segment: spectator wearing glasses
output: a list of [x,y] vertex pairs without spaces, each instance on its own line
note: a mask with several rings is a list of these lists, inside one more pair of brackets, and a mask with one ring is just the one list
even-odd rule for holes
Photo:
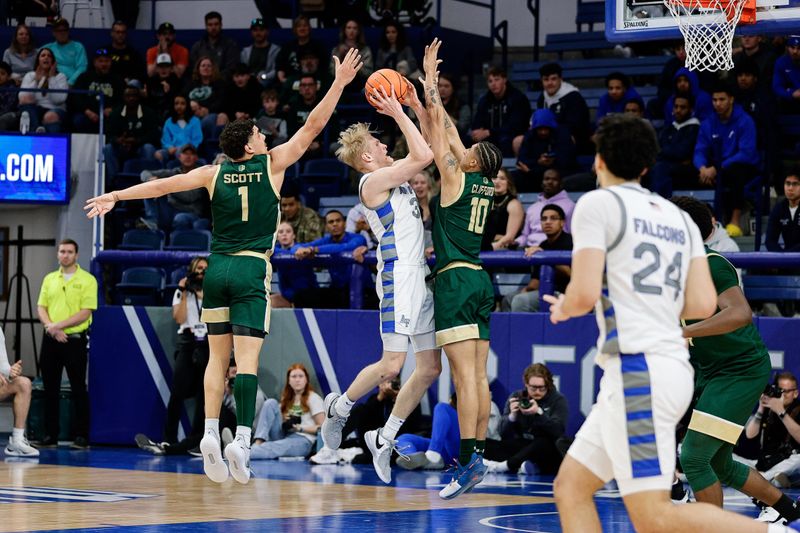
[[206,35],[192,45],[190,53],[190,62],[193,67],[204,57],[208,57],[212,59],[224,78],[228,77],[239,62],[240,53],[238,45],[229,37],[222,34],[222,15],[215,11],[210,11],[205,16]]
[[74,86],[75,89],[98,91],[104,95],[102,112],[98,107],[99,97],[94,95],[84,94],[76,94],[70,95],[70,103],[74,132],[98,133],[100,111],[107,120],[112,109],[121,103],[124,86],[122,79],[112,72],[112,58],[108,49],[100,48],[95,51],[92,69],[88,70],[79,76]]
[[127,34],[128,27],[126,23],[120,20],[116,20],[112,25],[111,30],[111,43],[104,48],[109,50],[112,62],[111,71],[126,82],[132,79],[144,80],[146,76],[144,60],[139,52],[127,42]]
[[[800,252],[800,213],[798,207],[800,203],[800,167],[796,167],[789,172],[784,181],[784,190],[785,198],[778,201],[770,213],[766,234],[766,247],[769,252]],[[779,241],[782,237],[783,243],[782,247]]]
[[70,86],[74,85],[79,76],[87,70],[88,64],[87,55],[84,47],[81,43],[71,40],[69,34],[69,24],[65,18],[59,18],[53,24],[52,31],[55,41],[42,46],[51,50],[59,67],[59,71],[65,75]]
[[146,54],[147,72],[147,76],[153,76],[156,71],[157,61],[161,62],[161,58],[163,54],[167,54],[171,59],[175,75],[179,78],[183,76],[189,64],[189,52],[187,48],[175,42],[175,28],[173,24],[169,22],[164,22],[159,25],[157,32],[157,36],[158,44],[148,49]]
[[[309,74],[301,77],[299,81],[298,93],[289,101],[286,114],[290,137],[302,127],[313,109],[320,100],[320,81],[313,75]],[[325,157],[328,147],[325,143],[325,139],[336,139],[337,133],[334,126],[337,122],[335,111],[326,128],[312,142],[302,159],[306,160],[316,158]]]
[[269,30],[262,18],[256,18],[251,21],[250,30],[253,43],[242,49],[240,56],[240,62],[245,64],[250,72],[263,87],[268,87],[275,84],[276,80],[276,72],[277,58],[281,48],[277,45],[269,42]]

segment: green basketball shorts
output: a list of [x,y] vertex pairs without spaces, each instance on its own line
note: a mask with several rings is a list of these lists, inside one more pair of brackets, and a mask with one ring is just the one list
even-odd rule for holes
[[476,265],[455,261],[437,273],[434,285],[434,311],[437,347],[469,339],[489,340],[489,316],[494,307],[494,289],[488,273]]

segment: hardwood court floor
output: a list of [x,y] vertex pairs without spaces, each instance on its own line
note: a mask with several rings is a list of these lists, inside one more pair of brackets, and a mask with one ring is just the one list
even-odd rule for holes
[[[200,458],[155,457],[136,449],[96,448],[89,451],[43,450],[39,462],[7,457],[0,467],[0,532],[47,531],[206,532],[226,533],[336,531],[439,532],[504,531],[559,532],[558,519],[552,497],[552,478],[509,475],[491,475],[471,493],[450,501],[441,500],[436,493],[450,477],[436,472],[407,472],[395,468],[392,485],[383,485],[369,465],[313,465],[303,462],[255,461],[251,464],[256,478],[244,487],[231,480],[219,486],[204,477]],[[596,498],[605,531],[633,532],[616,491],[605,491]],[[755,517],[755,509],[747,499],[732,492],[726,494],[726,506]]]

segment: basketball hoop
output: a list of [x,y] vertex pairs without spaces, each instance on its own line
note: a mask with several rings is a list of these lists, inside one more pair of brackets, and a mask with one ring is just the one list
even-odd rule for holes
[[747,24],[756,22],[756,0],[663,0],[676,22],[685,40],[686,60],[686,69],[713,72],[733,69],[732,45],[736,24]]

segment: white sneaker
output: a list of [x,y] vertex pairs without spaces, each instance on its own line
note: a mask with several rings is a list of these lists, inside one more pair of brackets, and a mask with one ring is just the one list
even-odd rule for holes
[[233,442],[226,446],[224,452],[230,469],[230,473],[235,480],[242,484],[247,484],[250,478],[250,468],[249,464],[250,458],[250,448],[245,441],[243,436],[238,435],[234,438]]
[[771,507],[764,507],[759,515],[756,519],[756,521],[768,523],[786,524],[787,520],[782,517],[778,512],[778,511]]
[[6,456],[17,457],[39,457],[40,454],[39,450],[33,447],[24,436],[19,439],[16,439],[12,436],[11,436],[5,449],[4,452]]
[[487,473],[504,473],[509,471],[508,466],[506,462],[492,461],[491,460],[483,459],[484,465],[488,468]]
[[325,446],[333,450],[338,449],[341,443],[342,436],[341,434],[348,417],[344,417],[338,414],[335,408],[335,402],[341,396],[337,393],[333,392],[327,395],[324,402],[325,414],[325,419],[321,428],[321,433]]
[[338,461],[340,465],[348,465],[352,463],[355,457],[363,453],[363,449],[359,447],[351,447],[353,448],[339,449],[335,451],[338,457]]
[[336,464],[339,459],[337,451],[324,446],[323,448],[319,450],[316,454],[310,457],[310,461],[315,464],[320,465]]
[[208,478],[217,483],[224,483],[228,478],[229,471],[228,467],[223,460],[219,441],[216,435],[211,431],[207,431],[202,439],[200,443],[200,449],[202,454],[204,471]]
[[395,441],[385,439],[382,435],[380,427],[379,429],[369,431],[364,434],[364,438],[368,448],[373,456],[373,465],[378,476],[384,483],[389,484],[391,481],[391,468],[390,463],[392,451],[395,447]]
[[226,427],[221,430],[221,444],[223,449],[229,445],[234,440],[234,436],[230,428]]

